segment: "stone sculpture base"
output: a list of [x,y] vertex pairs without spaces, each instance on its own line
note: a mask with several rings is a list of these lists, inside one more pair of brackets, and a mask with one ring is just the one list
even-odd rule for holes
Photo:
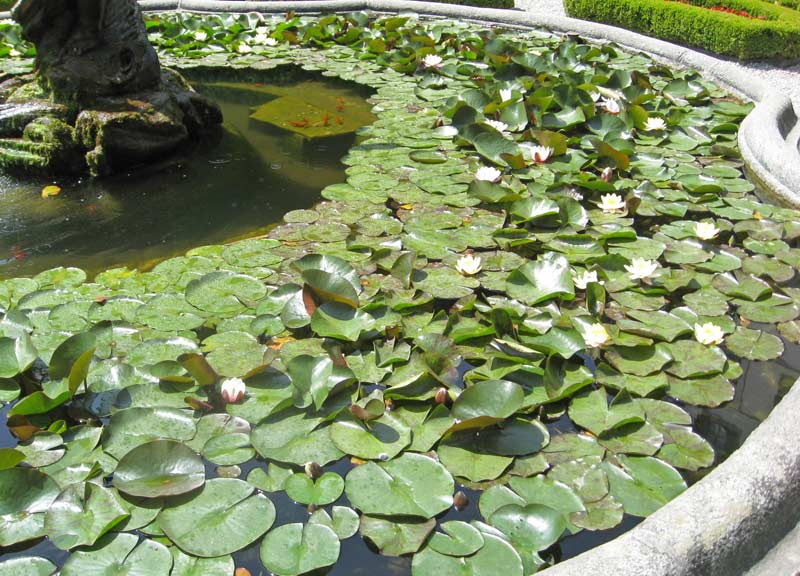
[[93,175],[106,175],[157,159],[172,152],[191,138],[198,137],[205,129],[221,124],[222,114],[214,102],[194,91],[177,72],[162,68],[160,82],[152,88],[130,93],[100,97],[85,105],[60,101],[45,93],[34,77],[11,77],[0,83],[0,167],[12,171],[28,173],[82,173],[88,171]]

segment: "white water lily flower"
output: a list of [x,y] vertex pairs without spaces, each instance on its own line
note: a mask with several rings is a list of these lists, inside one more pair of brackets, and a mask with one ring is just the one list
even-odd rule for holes
[[22,56],[22,53],[15,49],[11,49],[9,52],[9,56],[14,57],[18,57]]
[[605,282],[599,280],[596,271],[589,271],[587,270],[582,273],[573,275],[573,282],[576,288],[584,291],[589,283],[597,283],[603,286]]
[[621,211],[625,209],[626,205],[621,195],[613,193],[601,195],[601,201],[599,206],[604,213],[613,213]]
[[472,254],[468,254],[460,257],[457,261],[455,267],[458,272],[465,276],[471,276],[477,274],[482,268],[482,261],[480,257],[473,256]]
[[533,146],[531,149],[533,160],[537,163],[544,163],[550,158],[554,151],[553,147],[543,146]]
[[476,171],[475,175],[475,179],[481,181],[495,182],[498,181],[502,174],[502,172],[494,167],[482,166]]
[[483,123],[492,127],[501,132],[502,132],[508,129],[508,125],[502,122],[489,119],[484,119]]
[[278,45],[279,41],[274,38],[268,37],[264,43],[267,46],[273,47]]
[[256,44],[262,44],[260,45],[266,44],[266,43],[269,38],[266,34],[258,34],[253,38],[253,42]]
[[696,222],[694,228],[695,235],[702,240],[710,240],[714,238],[718,235],[720,231],[713,222]]
[[605,344],[610,340],[610,336],[604,326],[598,323],[589,325],[584,331],[583,336],[585,343],[588,348],[598,348]]
[[236,403],[243,399],[245,392],[245,385],[244,381],[238,378],[226,378],[221,385],[221,396],[226,403]]
[[246,54],[251,52],[252,50],[251,46],[248,46],[250,45],[244,43],[240,43],[237,48],[237,51],[242,54]]
[[697,341],[705,345],[718,345],[722,343],[724,339],[724,332],[720,327],[710,322],[701,325],[697,323],[694,326],[694,335]]
[[605,167],[601,173],[600,178],[602,180],[605,182],[610,182],[613,177],[614,172],[612,168],[610,167]]
[[260,26],[255,28],[255,32],[258,34],[262,34],[266,35],[269,31],[268,27],[264,26]]
[[196,41],[203,42],[207,40],[208,36],[207,32],[206,32],[202,30],[196,30],[194,34],[194,38]]
[[654,260],[648,260],[641,258],[633,258],[631,265],[625,265],[624,267],[629,273],[631,279],[634,280],[645,279],[655,275],[655,273],[658,268],[658,263]]
[[599,92],[593,91],[594,92],[590,92],[589,95],[595,103],[599,101],[601,97],[601,95]]
[[614,99],[604,98],[599,102],[599,106],[607,113],[616,115],[620,113],[621,109],[620,105],[618,101]]
[[427,54],[422,60],[422,65],[426,68],[439,68],[441,65],[443,60],[440,56],[432,54]]
[[644,129],[647,131],[660,131],[666,129],[667,125],[665,119],[658,117],[649,117],[645,123]]
[[512,96],[512,91],[509,87],[509,89],[500,89],[499,93],[501,101],[504,102],[511,100]]

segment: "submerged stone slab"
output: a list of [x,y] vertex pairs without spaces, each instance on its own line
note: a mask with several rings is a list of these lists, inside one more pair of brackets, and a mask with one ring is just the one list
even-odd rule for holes
[[250,116],[251,120],[294,133],[310,140],[350,134],[364,124],[343,113],[343,104],[341,104],[342,112],[337,111],[336,107],[331,111],[300,98],[288,96],[282,96],[258,107]]

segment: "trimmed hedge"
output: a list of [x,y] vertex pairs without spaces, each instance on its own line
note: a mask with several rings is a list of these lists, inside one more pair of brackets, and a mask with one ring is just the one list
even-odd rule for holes
[[[691,4],[666,0],[564,0],[567,13],[571,16],[622,27],[661,39],[707,50],[721,55],[730,56],[743,60],[773,59],[800,59],[800,12],[760,0],[690,0]],[[737,10],[744,10],[753,16],[765,19],[753,19],[708,9],[714,6],[723,6]]]

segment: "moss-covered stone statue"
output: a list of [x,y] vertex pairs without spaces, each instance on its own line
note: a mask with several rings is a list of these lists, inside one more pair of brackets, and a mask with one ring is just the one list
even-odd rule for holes
[[96,175],[105,175],[163,156],[222,120],[221,113],[215,103],[192,90],[178,73],[161,67],[156,53],[148,41],[140,10],[135,0],[18,0],[11,13],[22,28],[23,36],[37,46],[36,71],[32,76],[7,78],[0,86],[0,167],[33,172],[81,172],[87,170]]

